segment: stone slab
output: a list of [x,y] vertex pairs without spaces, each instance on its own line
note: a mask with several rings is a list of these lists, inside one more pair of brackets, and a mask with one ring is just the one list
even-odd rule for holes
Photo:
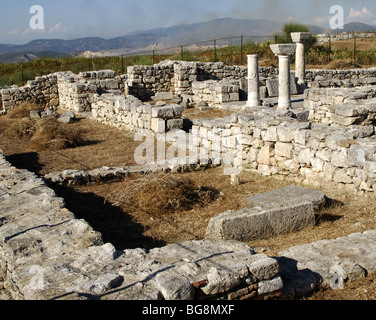
[[[278,97],[279,93],[279,79],[277,78],[267,79],[266,81],[266,85],[269,97]],[[295,79],[295,74],[292,73],[291,75],[291,79],[290,84],[291,95],[296,95],[298,94],[298,90],[297,85]]]
[[251,197],[246,200],[247,208],[237,211],[228,211],[214,217],[209,222],[206,233],[206,238],[212,240],[226,240],[249,241],[260,239],[264,239],[269,237],[301,230],[315,224],[315,211],[325,204],[326,200],[325,194],[319,191],[293,186],[292,186],[268,192]]
[[260,208],[246,208],[236,212],[232,211],[228,211],[212,218],[209,222],[206,234],[206,238],[214,241],[223,240],[252,241],[262,239],[266,239],[273,236],[279,235],[301,230],[308,226],[314,225],[315,221],[314,211],[312,206],[308,204],[299,204],[284,208],[264,210]]
[[293,185],[287,187],[260,194],[250,197],[246,199],[246,204],[248,208],[260,207],[265,210],[282,208],[291,207],[296,205],[309,204],[314,208],[312,209],[318,209],[325,204],[326,200],[326,196],[323,192],[311,189],[294,186]]

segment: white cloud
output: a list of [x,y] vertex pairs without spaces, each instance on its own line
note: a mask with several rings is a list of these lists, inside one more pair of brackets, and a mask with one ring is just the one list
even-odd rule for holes
[[330,18],[329,16],[323,17],[319,17],[321,16],[317,17],[313,19],[314,23],[319,25],[320,26],[325,26],[323,25],[327,26],[329,22]]
[[59,23],[58,23],[54,26],[49,29],[49,32],[52,33],[63,33],[67,32],[67,30],[60,21]]
[[356,10],[353,8],[351,8],[347,17],[349,22],[359,22],[372,23],[375,19],[376,15],[366,7],[364,7],[360,10]]
[[8,33],[8,35],[16,35],[20,33],[20,30],[18,29],[12,29],[14,30],[10,30]]

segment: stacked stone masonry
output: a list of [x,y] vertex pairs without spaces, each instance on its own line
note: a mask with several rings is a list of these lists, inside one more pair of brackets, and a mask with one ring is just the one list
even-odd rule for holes
[[[73,213],[65,208],[64,200],[57,197],[42,179],[27,171],[14,168],[0,154],[0,206],[3,213],[0,220],[0,295],[5,290],[14,300],[84,300],[88,299],[115,300],[161,300],[225,299],[229,300],[262,299],[269,297],[298,298],[306,296],[318,289],[336,284],[333,280],[351,281],[363,278],[376,271],[375,258],[375,231],[369,231],[333,240],[325,240],[310,244],[290,248],[274,258],[261,254],[256,254],[252,247],[238,241],[216,241],[204,240],[183,242],[149,250],[139,249],[116,250],[111,243],[104,243],[100,234],[94,231],[86,221],[76,219]],[[260,205],[261,195],[252,200],[248,205]],[[101,177],[107,171],[114,173],[111,168],[101,168]],[[82,182],[80,174],[69,177]],[[139,167],[135,172],[141,172]]]
[[279,267],[277,260],[262,254],[256,254],[252,248],[245,244],[233,241],[213,242],[206,240],[184,242],[150,250],[137,249],[127,250],[116,250],[112,244],[103,242],[101,235],[93,230],[84,220],[79,220],[65,208],[63,199],[56,197],[54,191],[46,186],[42,179],[27,171],[13,168],[1,154],[0,161],[1,186],[0,203],[3,212],[0,222],[0,283],[11,295],[15,300],[82,299],[125,300],[191,300],[199,298],[218,298],[233,299],[262,297],[270,294],[281,293],[283,282],[279,274]]
[[366,126],[375,126],[376,100],[376,91],[374,86],[364,86],[366,87],[348,88],[312,89],[307,91],[304,105],[305,109],[310,111],[309,119],[315,122],[322,123],[327,123],[332,125],[341,126],[359,125]]
[[5,113],[14,107],[26,102],[34,103],[49,107],[57,107],[59,104],[59,99],[57,83],[57,77],[54,73],[50,75],[35,78],[35,80],[29,81],[27,83],[24,87],[19,87],[15,86],[10,88],[5,89],[1,89],[0,94],[1,92],[3,112]]
[[183,119],[181,118],[183,110],[183,107],[179,105],[167,105],[162,107],[152,106],[150,104],[142,102],[133,96],[129,96],[108,94],[104,94],[97,98],[95,102],[91,106],[92,118],[105,124],[132,131],[145,130],[152,131],[155,133],[164,133],[167,131],[174,129],[183,129]]
[[[322,181],[330,182],[343,187],[350,191],[359,193],[376,191],[376,141],[373,137],[374,133],[374,126],[351,125],[346,127],[337,127],[324,124],[305,121],[301,122],[297,120],[297,115],[289,111],[283,114],[269,108],[259,108],[259,111],[251,114],[233,114],[228,117],[211,120],[203,119],[194,119],[191,133],[194,139],[208,154],[212,154],[214,141],[222,141],[221,154],[215,156],[222,158],[227,154],[233,154],[235,161],[240,162],[243,168],[266,176],[277,175],[284,175],[292,177],[311,185],[319,186]],[[226,144],[226,138],[233,135],[240,130],[241,134],[238,143]],[[214,152],[218,152],[216,147]]]

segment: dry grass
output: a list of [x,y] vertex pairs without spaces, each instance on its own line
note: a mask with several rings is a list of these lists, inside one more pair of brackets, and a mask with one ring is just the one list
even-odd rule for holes
[[59,123],[55,117],[50,117],[43,119],[39,120],[34,123],[35,127],[33,129],[34,133],[30,139],[29,144],[30,148],[35,151],[56,150],[61,150],[69,148],[74,148],[80,146],[85,145],[86,142],[83,137],[84,131],[76,127],[74,127],[69,124],[65,124]]
[[[20,168],[27,169],[42,175],[57,171],[62,171],[67,169],[86,170],[90,170],[104,166],[127,166],[136,165],[134,158],[134,150],[141,142],[134,142],[134,133],[119,130],[115,128],[104,125],[92,120],[78,117],[74,123],[65,125],[58,123],[60,134],[51,129],[56,126],[54,123],[46,122],[37,122],[28,118],[11,118],[8,116],[0,116],[0,148],[12,163]],[[42,136],[50,143],[42,143],[41,140],[36,141],[36,137],[31,144],[31,139],[37,132],[38,128],[38,135]],[[68,146],[69,148],[61,150],[61,146]],[[61,133],[61,129],[66,132]],[[37,145],[33,145],[35,140]],[[41,124],[45,123],[45,127]]]
[[66,124],[59,123],[55,117],[49,117],[36,120],[32,120],[28,118],[21,117],[19,112],[15,118],[14,114],[8,116],[10,120],[6,129],[0,134],[2,138],[11,140],[16,139],[26,144],[30,150],[38,152],[48,150],[60,150],[77,147],[85,144],[85,140],[83,138],[83,131],[76,127]]
[[[86,219],[94,228],[102,233],[105,241],[111,242],[119,249],[142,247],[148,248],[182,241],[204,239],[207,225],[212,217],[228,210],[238,210],[244,208],[247,197],[297,183],[286,178],[264,177],[244,171],[240,177],[241,181],[240,185],[231,185],[229,177],[223,175],[222,167],[209,170],[179,174],[164,174],[141,177],[137,176],[128,178],[123,181],[56,190],[59,196],[64,197],[69,209],[79,218]],[[88,170],[105,166],[134,165],[133,153],[140,142],[134,142],[134,134],[106,126],[88,119],[79,119],[69,127],[78,129],[82,134],[81,138],[90,143],[72,148],[61,150],[46,149],[35,153],[29,144],[32,136],[36,134],[38,127],[32,126],[29,119],[0,116],[0,148],[14,165],[27,168],[41,174],[68,169],[81,169]],[[341,190],[322,183],[320,189],[330,198],[336,200],[336,204],[318,213],[316,226],[298,232],[250,242],[251,247],[270,256],[277,256],[279,252],[299,244],[305,244],[324,239],[335,239],[339,237],[376,228],[375,196],[356,197]],[[364,297],[363,293],[350,285],[347,292],[320,292],[312,299],[346,299],[356,291],[360,298]],[[362,289],[372,293],[373,277],[359,284]],[[193,109],[185,111],[189,118],[193,116],[204,117]],[[221,110],[205,111],[211,114],[211,118],[224,115]],[[18,132],[8,135],[3,132],[17,124]]]
[[118,199],[115,205],[125,208],[129,211],[139,211],[145,214],[152,214],[156,216],[164,215],[176,212],[189,210],[196,206],[204,206],[213,201],[219,193],[215,189],[202,186],[197,186],[195,182],[188,178],[170,174],[159,173],[146,176],[134,176],[122,183],[116,186],[110,195],[111,198]]
[[11,119],[28,118],[30,114],[30,111],[41,110],[45,110],[43,109],[45,108],[40,105],[33,103],[24,102],[18,106],[13,108],[9,111],[8,110],[7,116],[10,120]]
[[345,70],[357,68],[361,67],[358,65],[354,65],[354,64],[353,60],[349,59],[345,59],[347,60],[336,60],[332,61],[324,67],[326,68],[324,69],[333,70]]

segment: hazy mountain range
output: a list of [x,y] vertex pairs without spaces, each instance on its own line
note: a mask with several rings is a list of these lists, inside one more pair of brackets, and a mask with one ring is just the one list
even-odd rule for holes
[[[95,52],[105,52],[108,54],[119,54],[132,53],[145,50],[160,49],[200,42],[208,40],[244,35],[245,36],[271,36],[280,31],[283,24],[267,20],[249,20],[224,18],[201,23],[185,24],[170,27],[139,31],[125,34],[115,38],[109,39],[105,39],[98,37],[89,37],[70,40],[52,39],[34,40],[26,44],[22,45],[0,44],[0,62],[6,63],[17,62],[24,62],[32,60],[39,57],[48,56],[56,56],[78,54],[86,51]],[[349,23],[342,32],[365,31],[376,31],[376,27],[360,23]],[[315,26],[309,26],[312,33],[330,33],[331,30],[326,29]],[[204,42],[201,46],[205,46]]]

